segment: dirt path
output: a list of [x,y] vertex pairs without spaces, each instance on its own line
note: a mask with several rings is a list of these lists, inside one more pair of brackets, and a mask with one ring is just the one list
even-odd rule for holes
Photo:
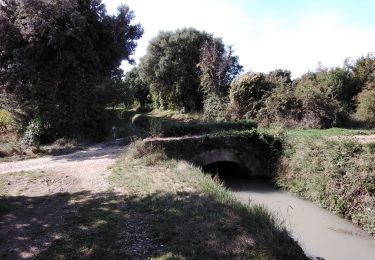
[[[83,151],[79,151],[71,154],[58,156],[52,156],[35,159],[13,162],[0,163],[0,175],[23,171],[41,171],[49,173],[41,181],[40,186],[34,186],[28,193],[22,195],[45,195],[60,192],[73,192],[86,191],[97,192],[107,191],[108,185],[104,179],[108,173],[107,169],[109,165],[113,164],[120,154],[124,151],[124,147],[118,146],[111,146],[97,145]],[[11,190],[18,190],[14,186]],[[12,185],[18,185],[15,181]]]
[[108,184],[107,177],[110,173],[109,166],[125,151],[126,147],[98,145],[85,150],[66,155],[45,157],[41,158],[15,162],[0,163],[0,180],[7,182],[0,193],[0,214],[0,259],[26,259],[33,258],[48,248],[63,235],[66,229],[73,225],[68,222],[84,203],[97,200],[106,200],[108,196]]

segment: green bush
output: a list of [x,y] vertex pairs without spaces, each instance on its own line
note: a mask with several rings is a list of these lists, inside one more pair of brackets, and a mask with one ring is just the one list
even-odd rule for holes
[[222,131],[231,131],[229,130],[238,131],[243,131],[250,130],[257,127],[256,122],[249,120],[248,121],[228,122],[223,122],[201,123],[185,123],[166,121],[162,122],[161,130],[160,134],[163,136],[179,136],[194,135],[214,133]]
[[288,128],[293,128],[297,127],[302,128],[328,128],[335,125],[340,110],[338,102],[313,89],[306,89],[302,92],[297,91],[290,86],[285,86],[274,89],[264,102],[264,107],[258,112],[258,120],[261,126],[265,127],[274,126],[282,126]]
[[216,95],[210,95],[206,97],[205,97],[204,101],[203,110],[203,119],[206,121],[222,121],[225,119],[226,115],[226,109],[228,105],[226,100]]
[[370,127],[375,127],[375,84],[373,84],[374,88],[368,88],[362,91],[358,96],[358,105],[356,113],[357,118],[363,122],[366,125]]
[[328,97],[320,93],[311,93],[313,94],[301,97],[303,105],[303,110],[304,114],[302,122],[302,127],[309,128],[329,128],[334,126],[336,122],[337,116],[340,111],[339,103],[335,100]]
[[13,120],[11,115],[8,111],[4,109],[0,109],[0,131],[5,131],[9,129],[12,125],[13,124]]
[[258,116],[258,120],[259,124],[263,127],[272,127],[281,126],[287,128],[291,128],[298,127],[304,115],[303,110],[303,105],[302,101],[296,95],[294,89],[288,86],[283,86],[285,87],[278,88],[271,92],[270,96],[265,100],[265,106],[259,111]]
[[255,73],[249,72],[239,76],[232,81],[230,89],[229,98],[230,100],[228,112],[230,118],[235,119],[241,119],[245,117],[250,118],[255,118],[258,111],[263,105],[265,95],[272,89],[272,85],[267,83],[265,79],[265,75],[260,73]]
[[257,127],[256,122],[249,120],[240,121],[234,122],[208,122],[204,123],[190,122],[187,123],[183,122],[168,120],[164,120],[161,118],[153,117],[141,114],[137,114],[132,118],[132,122],[136,127],[145,131],[150,135],[155,136],[174,137],[190,135],[196,135],[214,133],[224,131],[228,131],[232,130],[237,131],[243,131],[252,129]]

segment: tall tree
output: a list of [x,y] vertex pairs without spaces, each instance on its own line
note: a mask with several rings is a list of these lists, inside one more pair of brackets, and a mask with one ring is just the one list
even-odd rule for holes
[[240,65],[238,56],[234,56],[231,46],[226,48],[221,39],[216,38],[206,42],[201,49],[200,61],[198,65],[201,71],[200,82],[202,90],[204,94],[204,115],[207,120],[218,119],[223,119],[228,101],[228,93],[231,81],[242,71],[242,66]]
[[101,132],[101,123],[103,111],[108,102],[108,98],[102,98],[105,94],[106,88],[102,84],[112,78],[118,78],[119,72],[118,68],[123,60],[133,62],[131,57],[136,47],[136,41],[144,34],[140,24],[132,24],[133,14],[125,4],[119,7],[117,15],[113,16],[108,15],[104,6],[100,0],[53,0],[49,1],[33,0],[4,0],[0,6],[0,85],[7,92],[15,96],[20,106],[27,114],[29,118],[38,118],[48,125],[53,137],[77,135],[89,135],[93,137]]
[[140,68],[141,75],[150,87],[156,105],[165,108],[173,108],[191,110],[198,110],[202,108],[202,94],[200,91],[200,72],[197,66],[200,59],[200,50],[204,43],[213,38],[210,34],[189,28],[170,32],[160,32],[155,38],[150,41],[146,55],[141,59]]
[[200,61],[198,65],[201,71],[201,86],[205,94],[210,94],[214,93],[218,95],[225,96],[228,94],[229,86],[231,82],[237,75],[241,73],[243,67],[239,64],[239,60],[238,56],[234,56],[231,46],[226,48],[221,39],[216,38],[211,41],[206,41],[201,50],[201,54]]
[[140,77],[139,73],[139,69],[138,67],[134,67],[133,69],[127,72],[124,79],[124,83],[127,87],[127,89],[131,90],[133,97],[134,101],[138,102],[139,104],[139,109],[142,110],[147,110],[152,101],[150,97],[150,90],[148,84]]

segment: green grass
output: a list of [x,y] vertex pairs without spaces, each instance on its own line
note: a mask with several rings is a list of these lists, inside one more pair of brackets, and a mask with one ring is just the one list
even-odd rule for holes
[[149,247],[159,248],[147,256],[153,259],[240,259],[302,259],[306,258],[298,245],[278,223],[272,215],[265,209],[256,205],[246,206],[237,201],[229,191],[196,168],[185,162],[167,159],[161,150],[155,150],[145,147],[139,143],[133,145],[129,152],[113,169],[113,173],[110,178],[111,185],[115,189],[121,189],[130,199],[126,203],[130,215],[137,216],[142,222],[148,232],[146,236],[151,240]]
[[331,128],[329,129],[317,129],[295,130],[286,130],[286,135],[292,137],[321,137],[340,136],[344,136],[363,135],[374,134],[375,130],[361,129],[353,129],[335,128]]

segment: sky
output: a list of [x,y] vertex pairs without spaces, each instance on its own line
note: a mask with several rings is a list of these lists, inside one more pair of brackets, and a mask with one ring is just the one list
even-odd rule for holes
[[[117,6],[122,3],[128,5],[135,15],[134,22],[141,24],[145,32],[137,47],[134,57],[137,62],[146,52],[148,42],[161,31],[167,31],[181,28],[192,27],[212,33],[217,37],[222,38],[225,44],[233,46],[236,55],[238,55],[245,71],[264,72],[266,73],[275,69],[287,69],[291,71],[294,78],[299,76],[308,71],[314,71],[320,62],[325,67],[341,66],[346,58],[356,59],[368,53],[375,52],[375,18],[372,13],[375,8],[375,0],[229,0],[103,0],[109,13],[113,14],[117,13]],[[130,65],[124,65],[125,70],[129,69]]]

